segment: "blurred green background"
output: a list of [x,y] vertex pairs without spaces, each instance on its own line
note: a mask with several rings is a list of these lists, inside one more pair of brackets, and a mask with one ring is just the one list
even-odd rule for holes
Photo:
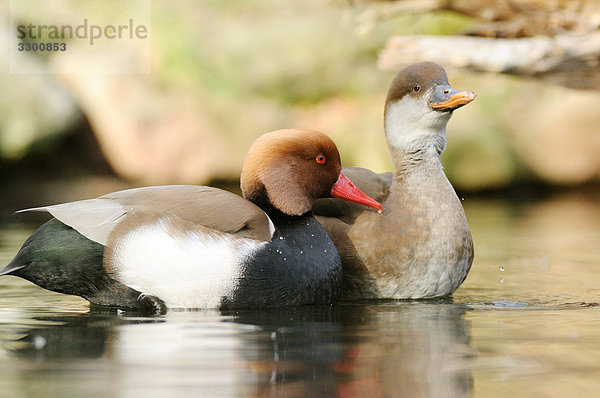
[[[386,90],[396,71],[378,69],[377,60],[389,37],[397,35],[459,35],[480,24],[479,18],[450,10],[395,12],[383,18],[369,17],[382,10],[381,3],[336,1],[218,0],[199,1],[181,0],[171,2],[151,1],[151,74],[105,74],[63,73],[68,63],[115,62],[109,53],[90,59],[73,54],[57,63],[53,56],[30,56],[41,72],[37,74],[10,73],[7,58],[0,59],[0,210],[10,213],[20,207],[95,196],[122,187],[153,184],[236,184],[244,157],[251,142],[264,132],[291,127],[321,130],[336,140],[345,166],[358,165],[380,172],[392,170],[383,133],[383,106]],[[600,90],[575,90],[534,79],[448,68],[449,80],[456,89],[473,90],[479,95],[474,102],[455,112],[448,128],[448,146],[443,158],[446,173],[457,190],[464,192],[482,192],[549,187],[595,186],[600,178]],[[4,32],[21,22],[67,21],[80,12],[106,24],[123,10],[116,2],[54,1],[42,10],[13,1],[0,3],[0,24]],[[0,42],[9,45],[6,35]]]

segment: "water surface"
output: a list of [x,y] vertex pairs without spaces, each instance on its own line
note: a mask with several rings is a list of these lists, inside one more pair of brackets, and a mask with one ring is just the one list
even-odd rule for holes
[[[52,396],[69,397],[192,397],[282,396],[293,397],[596,397],[600,388],[600,209],[599,194],[561,194],[534,202],[512,203],[500,200],[464,200],[475,242],[476,258],[468,278],[452,299],[427,302],[379,302],[345,303],[332,307],[313,307],[222,313],[217,311],[173,312],[159,318],[144,318],[123,311],[91,311],[84,300],[45,291],[15,277],[1,277],[0,285],[0,395],[10,397]],[[0,265],[8,262],[35,225],[6,222],[0,225]]]

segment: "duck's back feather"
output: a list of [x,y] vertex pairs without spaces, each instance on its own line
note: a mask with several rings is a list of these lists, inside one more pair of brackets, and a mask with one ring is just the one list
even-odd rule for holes
[[212,187],[177,185],[129,189],[108,194],[95,199],[84,200],[62,204],[28,209],[21,211],[46,211],[65,224],[73,228],[89,239],[106,246],[115,227],[121,223],[128,214],[137,213],[145,213],[171,215],[183,220],[219,231],[260,241],[269,241],[274,231],[274,226],[264,211],[250,202],[232,193]]

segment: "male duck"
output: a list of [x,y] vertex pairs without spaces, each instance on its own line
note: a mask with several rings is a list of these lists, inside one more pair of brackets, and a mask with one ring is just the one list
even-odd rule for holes
[[381,210],[381,205],[358,190],[341,172],[340,156],[334,142],[321,132],[301,130],[281,130],[262,135],[252,146],[245,161],[241,177],[241,187],[244,198],[216,188],[196,186],[157,186],[120,191],[92,199],[32,209],[49,212],[55,218],[43,225],[29,237],[14,259],[0,273],[18,276],[49,290],[82,296],[93,304],[147,309],[162,312],[167,308],[219,308],[264,307],[331,303],[339,289],[341,278],[341,261],[328,235],[311,213],[312,204],[316,199],[333,196]]
[[450,86],[445,70],[439,65],[431,62],[424,62],[409,66],[399,72],[391,84],[385,104],[385,132],[395,172],[378,174],[362,168],[352,167],[343,170],[364,192],[382,203],[384,210],[382,215],[375,216],[359,207],[332,199],[322,199],[315,203],[314,212],[335,243],[343,263],[343,278],[341,297],[348,299],[380,298],[399,299],[412,299],[442,297],[452,294],[465,279],[473,259],[473,244],[466,217],[456,193],[444,174],[440,157],[446,145],[446,126],[454,110],[472,101],[477,95],[470,91],[457,91]]

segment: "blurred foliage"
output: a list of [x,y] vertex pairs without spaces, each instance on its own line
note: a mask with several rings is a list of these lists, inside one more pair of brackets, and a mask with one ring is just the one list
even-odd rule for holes
[[455,112],[449,124],[447,135],[448,141],[447,148],[442,157],[446,173],[455,185],[463,190],[471,190],[492,189],[507,186],[521,176],[524,171],[515,153],[503,119],[503,114],[499,112],[510,99],[519,94],[519,83],[514,78],[504,77],[489,78],[485,81],[471,77],[451,80],[455,88],[466,90],[474,90],[478,95],[476,102]]
[[154,10],[153,38],[157,51],[157,70],[161,84],[172,87],[189,88],[228,100],[239,101],[255,95],[289,105],[318,103],[329,97],[340,95],[361,95],[370,89],[376,78],[372,72],[376,51],[381,45],[387,34],[356,40],[351,23],[340,22],[341,9],[323,8],[316,14],[313,6],[291,3],[285,9],[253,6],[249,8],[235,0],[167,10]]
[[[180,0],[173,2],[154,0],[152,4],[152,74],[147,77],[126,77],[130,83],[151,86],[151,95],[164,97],[164,102],[148,100],[146,113],[152,114],[189,106],[205,121],[206,129],[224,143],[241,148],[214,158],[229,165],[217,165],[221,173],[212,177],[236,179],[242,156],[251,140],[265,131],[288,127],[320,129],[332,136],[338,145],[345,165],[360,165],[378,171],[388,171],[391,167],[383,132],[383,105],[386,91],[394,73],[376,70],[376,58],[389,37],[396,35],[451,35],[470,30],[477,22],[473,17],[448,11],[417,13],[386,13],[372,4],[360,3],[354,6],[342,1],[324,2],[313,0],[300,2],[225,0]],[[503,187],[523,178],[536,179],[535,170],[524,158],[528,155],[520,147],[523,141],[516,138],[528,128],[513,122],[515,115],[507,110],[530,88],[520,80],[489,75],[458,75],[449,69],[450,82],[457,88],[475,90],[479,96],[474,103],[455,112],[448,129],[448,147],[443,159],[447,174],[459,189],[479,190]],[[81,93],[73,94],[56,75],[17,75],[3,74],[0,84],[0,158],[13,159],[24,156],[32,144],[41,138],[72,130],[80,117]],[[107,22],[120,11],[120,2],[72,1],[64,0],[45,10],[57,21],[81,12]],[[37,8],[30,5],[11,17],[16,20],[44,20]],[[8,7],[0,5],[0,24],[9,24]],[[90,109],[83,110],[93,123],[95,117]],[[527,104],[532,110],[542,105],[534,101]],[[175,141],[179,132],[169,131]],[[548,91],[538,86],[540,96]],[[592,98],[590,106],[600,101]],[[559,93],[552,100],[558,102]]]

